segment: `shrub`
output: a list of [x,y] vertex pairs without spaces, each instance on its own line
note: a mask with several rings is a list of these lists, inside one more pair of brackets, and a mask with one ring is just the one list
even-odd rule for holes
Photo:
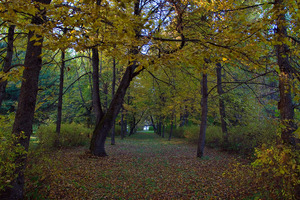
[[209,126],[207,127],[206,136],[206,144],[211,147],[221,147],[223,144],[223,135],[221,127],[217,126]]
[[16,165],[15,159],[26,154],[25,148],[19,144],[15,146],[15,142],[19,140],[21,136],[22,137],[26,137],[23,135],[17,137],[11,133],[11,129],[14,116],[14,115],[11,114],[6,116],[1,116],[0,121],[0,191],[4,190],[6,187],[10,186],[10,183],[16,178],[14,174],[15,169],[20,166]]
[[268,146],[264,144],[261,148],[255,149],[256,160],[252,164],[255,168],[262,182],[269,183],[266,187],[265,185],[263,189],[271,193],[279,195],[284,199],[297,199],[297,192],[299,192],[300,181],[299,177],[300,171],[300,154],[298,150],[293,149],[289,146],[281,144],[274,145],[274,144]]
[[[205,142],[207,146],[214,147],[219,147],[230,151],[234,151],[244,155],[253,155],[255,147],[259,147],[264,143],[269,143],[275,141],[277,125],[274,121],[265,119],[250,121],[246,126],[239,125],[232,127],[228,130],[229,133],[228,144],[224,145],[223,139],[223,135],[221,127],[212,125],[207,127],[206,134]],[[200,127],[196,125],[191,125],[193,126],[188,126],[183,128],[184,137],[188,139],[190,142],[197,143],[199,137]]]
[[[62,124],[61,128],[60,139],[59,137],[60,145],[63,147],[79,146],[83,146],[87,144],[89,141],[89,136],[92,132],[92,130],[84,127],[85,126],[78,124],[72,123],[70,124]],[[46,125],[40,126],[37,132],[37,135],[39,139],[40,145],[44,146],[45,147],[54,147],[55,145],[55,140],[57,139],[56,126],[53,124],[49,125]]]
[[254,148],[260,146],[264,143],[269,143],[274,141],[276,137],[276,132],[277,126],[275,122],[270,120],[265,119],[261,119],[261,120],[250,121],[246,126],[240,126],[242,125],[235,126],[229,129],[229,143],[227,147],[225,147],[229,150],[235,151],[245,155],[249,155],[253,153],[254,153]]
[[188,141],[195,143],[197,143],[199,137],[199,133],[200,129],[199,126],[194,125],[190,126],[184,127],[183,133],[185,138],[187,138]]
[[[115,125],[115,136],[120,136],[121,134],[121,126],[119,125]],[[111,131],[110,129],[108,136],[109,138],[111,135],[112,129]]]
[[[220,127],[211,125],[213,126],[207,126],[205,142],[207,146],[214,147],[221,145],[222,141],[222,132]],[[191,126],[185,127],[184,128],[184,137],[188,139],[190,142],[197,143],[198,141],[200,131],[200,127],[196,125]]]
[[180,138],[184,138],[184,127],[176,127],[178,128],[173,128],[173,137]]

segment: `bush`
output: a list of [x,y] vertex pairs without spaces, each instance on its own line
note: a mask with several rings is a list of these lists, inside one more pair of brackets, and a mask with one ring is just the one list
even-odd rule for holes
[[199,134],[200,129],[199,126],[193,125],[192,126],[188,126],[183,128],[183,134],[186,139],[187,137],[187,140],[193,143],[197,143],[198,142]]
[[254,148],[260,146],[264,143],[269,143],[274,141],[276,137],[276,132],[277,126],[275,122],[270,120],[264,119],[260,119],[262,120],[257,120],[250,122],[245,126],[240,126],[242,125],[235,126],[229,129],[229,143],[227,147],[225,147],[229,150],[235,151],[245,155],[249,155],[254,153]]
[[206,137],[206,144],[211,147],[221,147],[223,144],[223,135],[221,127],[217,126],[209,126],[208,128],[207,126]]
[[180,138],[184,138],[184,127],[178,127],[176,128],[177,129],[173,128],[173,137]]
[[[184,138],[184,127],[173,127],[172,133],[172,137],[179,138]],[[171,129],[171,127],[170,126],[166,126],[164,131],[165,131],[164,133],[165,137],[169,136]],[[163,132],[163,127],[161,131]]]
[[26,136],[22,135],[18,137],[17,137],[11,133],[11,129],[14,116],[15,115],[11,114],[6,116],[1,116],[0,121],[0,191],[4,190],[6,187],[10,186],[11,183],[16,177],[14,173],[15,169],[20,166],[16,165],[15,159],[26,154],[25,148],[19,144],[15,146],[15,142],[19,140],[21,138]]
[[[213,147],[217,147],[221,145],[222,143],[223,138],[222,134],[221,127],[211,125],[213,126],[207,126],[205,142],[207,146]],[[199,126],[195,125],[192,126],[184,127],[184,137],[188,139],[190,142],[197,143],[199,138],[200,128]]]
[[[81,146],[88,144],[89,140],[89,136],[92,132],[92,130],[84,127],[85,126],[78,124],[72,123],[70,124],[62,124],[61,128],[60,139],[59,137],[60,145],[60,146],[64,147]],[[46,125],[40,126],[37,132],[37,135],[39,139],[40,145],[46,147],[55,147],[55,140],[57,139],[56,126],[57,125],[52,124],[50,125]]]
[[[212,125],[207,127],[206,134],[205,142],[207,146],[212,147],[217,147],[222,148],[226,150],[233,151],[239,153],[243,155],[253,155],[255,147],[259,147],[264,143],[269,143],[275,141],[277,125],[274,121],[265,119],[261,119],[259,120],[251,121],[245,126],[240,125],[232,127],[228,130],[229,133],[228,144],[224,145],[223,139],[223,135],[221,127]],[[200,127],[196,125],[191,125],[193,126],[188,126],[183,128],[183,133],[185,138],[187,138],[190,142],[197,143],[199,137]]]
[[293,149],[289,146],[281,144],[268,146],[264,144],[261,148],[255,149],[255,154],[257,158],[252,164],[256,169],[258,176],[261,180],[261,182],[270,183],[266,187],[265,185],[263,189],[279,196],[283,199],[297,199],[297,192],[299,192],[300,181],[299,177],[300,173],[300,154],[298,150]]
[[[121,126],[119,125],[115,125],[115,136],[120,136],[121,134]],[[111,134],[112,130],[110,130],[108,136],[109,137],[111,137]]]

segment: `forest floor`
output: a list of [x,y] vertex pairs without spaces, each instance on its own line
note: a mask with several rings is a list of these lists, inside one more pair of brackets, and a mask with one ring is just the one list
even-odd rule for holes
[[170,141],[159,137],[153,133],[138,133],[123,140],[116,139],[116,145],[110,145],[109,138],[107,141],[106,150],[109,156],[102,158],[95,158],[87,153],[87,147],[80,147],[76,148],[62,149],[54,153],[50,156],[52,165],[39,183],[29,184],[28,195],[32,198],[39,198],[39,195],[45,196],[49,199],[255,199],[256,193],[258,186],[253,183],[254,177],[246,171],[240,173],[243,169],[240,164],[243,160],[239,159],[234,155],[208,148],[205,151],[205,155],[203,159],[196,158],[196,145],[190,144],[182,139],[173,139]]

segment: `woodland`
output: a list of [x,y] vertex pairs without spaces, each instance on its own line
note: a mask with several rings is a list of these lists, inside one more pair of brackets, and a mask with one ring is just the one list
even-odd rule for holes
[[109,0],[0,0],[0,199],[209,199],[300,199],[300,156],[299,152],[300,130],[300,64],[299,0],[219,0]]

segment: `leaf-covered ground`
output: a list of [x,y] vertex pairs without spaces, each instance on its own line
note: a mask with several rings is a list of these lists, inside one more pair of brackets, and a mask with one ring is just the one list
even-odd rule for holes
[[[117,140],[116,145],[112,146],[108,140],[106,149],[109,156],[104,158],[96,158],[86,153],[87,149],[82,147],[78,148],[64,149],[52,155],[53,162],[60,161],[56,165],[49,170],[49,174],[44,176],[38,188],[32,184],[32,187],[36,187],[35,191],[29,188],[31,197],[37,198],[41,194],[51,199],[246,199],[251,199],[254,197],[256,186],[251,184],[251,174],[244,173],[246,177],[235,176],[235,171],[238,176],[237,167],[233,167],[237,162],[233,155],[213,149],[206,149],[204,158],[200,159],[196,157],[196,145],[187,144],[184,140],[176,139],[169,141],[159,137],[152,133],[139,133],[133,136],[128,137],[123,140]],[[228,175],[228,171],[232,172]]]

